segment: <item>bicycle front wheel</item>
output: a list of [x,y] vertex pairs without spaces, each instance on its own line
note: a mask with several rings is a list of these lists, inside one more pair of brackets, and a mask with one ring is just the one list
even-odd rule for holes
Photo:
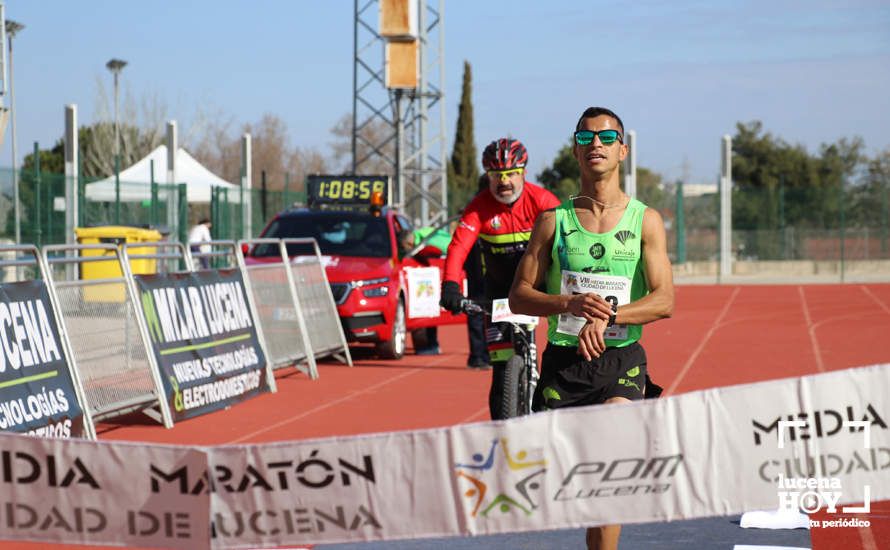
[[524,362],[520,356],[514,355],[506,362],[504,376],[503,393],[500,400],[501,412],[500,418],[512,418],[529,414],[528,375]]

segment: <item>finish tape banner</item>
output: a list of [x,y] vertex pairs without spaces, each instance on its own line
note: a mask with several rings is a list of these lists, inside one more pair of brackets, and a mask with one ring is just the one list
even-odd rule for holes
[[265,358],[257,335],[255,322],[248,305],[244,283],[239,270],[210,270],[191,273],[177,273],[134,276],[137,286],[151,342],[173,418],[177,421],[219,410],[269,390]]
[[[126,541],[145,546],[183,547],[186,534],[191,548],[255,548],[303,544],[489,534],[582,527],[600,524],[666,521],[738,514],[744,511],[793,507],[867,521],[871,502],[890,498],[890,364],[804,377],[703,391],[636,403],[559,410],[506,421],[461,425],[450,428],[266,444],[195,449],[110,443],[62,442],[3,435],[0,460],[19,460],[10,468],[0,463],[5,504],[0,506],[0,515],[16,509],[20,499],[37,512],[10,519],[0,516],[0,538],[102,543]],[[36,508],[37,503],[57,503],[121,512],[105,514],[106,524],[76,523],[77,517]],[[158,499],[176,517],[166,520],[149,507],[144,518],[162,518],[159,524],[136,524],[135,503],[153,503]],[[105,500],[83,500],[97,490],[83,471],[87,465]],[[40,472],[50,452],[55,473],[41,477]],[[195,535],[203,528],[198,518],[209,518],[207,541]],[[60,499],[75,488],[77,498]],[[127,455],[135,447],[146,457]],[[120,473],[122,461],[129,461],[126,473]],[[132,539],[142,529],[146,539]]]
[[250,446],[213,448],[210,459],[215,479],[212,506],[216,548],[255,548],[314,542],[399,539],[461,534],[453,496],[454,485],[448,474],[449,455],[447,429],[442,429]]
[[890,495],[890,364],[799,378],[715,389],[629,404],[561,410],[497,424],[455,427],[451,430],[452,472],[458,488],[455,494],[461,511],[461,533],[485,534],[617,523],[636,523],[731,515],[747,511],[784,509],[794,499],[811,508],[813,503],[800,501],[811,486],[830,486],[837,504],[887,499]]
[[59,334],[58,325],[46,286],[43,281],[34,280],[0,285],[0,430],[40,436],[65,438],[86,436],[83,412],[75,391],[64,347]]
[[[842,505],[890,499],[890,364],[805,377],[708,390],[637,403],[558,410],[505,421],[462,425],[444,429],[242,447],[214,449],[210,463],[224,466],[213,497],[214,516],[219,547],[258,547],[293,544],[491,534],[724,516],[752,510],[773,510],[794,503],[813,508],[813,498],[823,499],[821,509],[845,518]],[[826,492],[806,497],[810,485],[827,487]]]

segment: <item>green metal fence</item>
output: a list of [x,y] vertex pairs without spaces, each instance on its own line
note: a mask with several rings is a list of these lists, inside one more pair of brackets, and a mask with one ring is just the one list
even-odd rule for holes
[[[886,186],[839,185],[823,189],[808,188],[760,187],[734,185],[732,200],[732,233],[731,244],[735,273],[747,274],[757,270],[784,269],[791,274],[791,263],[810,262],[812,273],[836,273],[842,278],[850,269],[867,270],[879,276],[882,269],[890,281],[890,263],[880,263],[890,260],[890,228],[888,210],[890,195]],[[674,264],[699,264],[701,274],[715,274],[719,259],[720,196],[715,192],[692,196],[682,191],[681,184],[640,199],[661,212],[665,220],[669,253]],[[810,273],[805,269],[798,269],[797,273]]]
[[863,260],[890,259],[888,244],[887,189],[866,189],[859,186],[838,187],[826,189],[735,188],[733,199],[733,247],[740,259],[773,260]]
[[265,191],[258,189],[245,190],[237,189],[214,188],[212,192],[209,214],[213,227],[212,232],[215,239],[241,239],[244,235],[243,229],[246,222],[246,209],[242,209],[240,205],[245,201],[249,201],[250,207],[250,237],[257,237],[273,217],[280,212],[288,208],[305,204],[306,197],[304,192],[289,191]]
[[[107,225],[148,226],[163,229],[163,233],[170,233],[174,239],[182,238],[188,226],[184,184],[173,185],[163,184],[151,185],[122,181],[113,185],[103,185],[100,178],[80,178],[77,188],[79,207],[77,225],[81,227]],[[20,204],[20,228],[21,242],[40,245],[65,243],[68,230],[65,226],[67,205],[65,198],[66,177],[62,174],[41,172],[38,165],[35,170],[20,170],[16,175],[9,169],[0,169],[0,212],[4,221],[0,233],[0,238],[15,241],[14,188],[14,176],[18,176]]]
[[684,195],[682,185],[667,187],[657,192],[642,193],[637,197],[649,206],[659,211],[664,218],[669,256],[674,263],[717,261],[719,254],[719,198],[715,193],[695,196]]
[[[202,217],[207,216],[213,223],[213,238],[218,239],[239,239],[245,236],[243,229],[247,219],[240,205],[249,199],[251,207],[250,237],[257,237],[271,217],[290,206],[305,203],[305,193],[294,191],[267,191],[252,189],[242,194],[241,189],[213,188],[211,204],[187,203],[187,184],[150,184],[81,177],[77,186],[79,208],[77,225],[81,227],[116,225],[158,228],[170,239],[186,242],[189,227]],[[65,197],[66,177],[62,174],[48,173],[35,166],[35,170],[18,170],[15,175],[11,169],[0,169],[0,241],[11,243],[16,240],[14,205],[14,176],[18,177],[20,204],[20,241],[38,245],[66,243],[67,231],[65,226],[66,208]]]

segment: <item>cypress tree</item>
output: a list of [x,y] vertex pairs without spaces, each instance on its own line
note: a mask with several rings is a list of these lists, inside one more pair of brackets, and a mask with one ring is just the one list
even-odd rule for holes
[[463,209],[476,192],[478,187],[479,172],[473,126],[473,110],[471,94],[472,83],[471,68],[469,62],[465,61],[464,66],[461,97],[455,137],[452,155],[448,167],[448,190],[449,212],[453,214]]

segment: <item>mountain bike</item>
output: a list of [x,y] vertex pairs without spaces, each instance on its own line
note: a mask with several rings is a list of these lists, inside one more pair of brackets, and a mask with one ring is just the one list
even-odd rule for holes
[[506,298],[489,302],[466,299],[461,302],[461,310],[465,313],[485,313],[491,323],[507,323],[511,329],[509,333],[514,352],[505,365],[504,390],[498,401],[502,418],[511,418],[530,414],[532,401],[539,376],[537,365],[537,350],[535,342],[535,328],[538,318],[510,313]]

